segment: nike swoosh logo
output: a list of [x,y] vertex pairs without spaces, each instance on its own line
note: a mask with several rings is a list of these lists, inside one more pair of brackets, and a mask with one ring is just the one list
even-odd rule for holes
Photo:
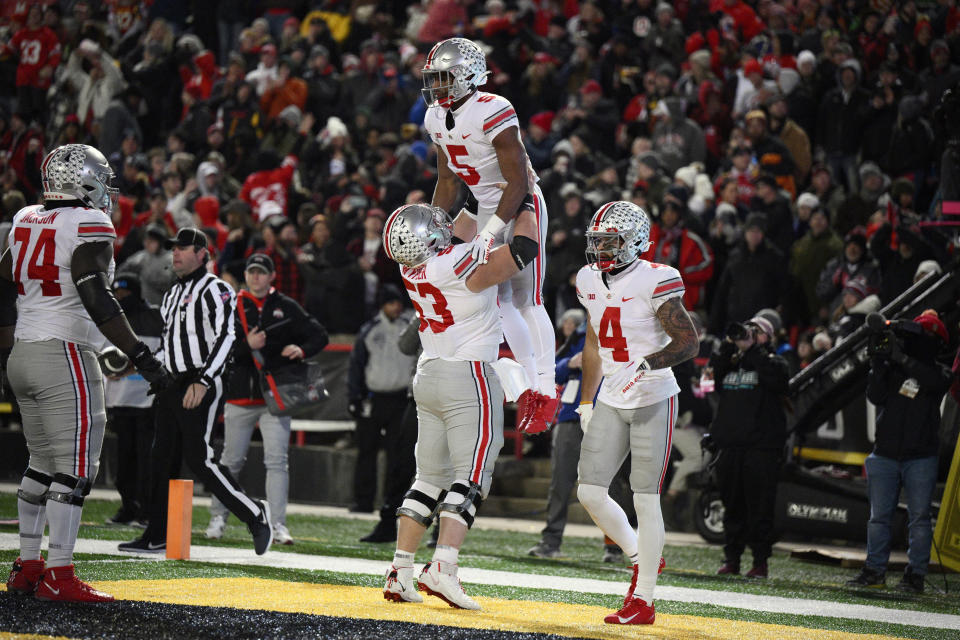
[[153,544],[155,543],[148,543],[148,549],[155,550],[160,549],[165,547],[165,543]]
[[628,297],[623,297],[622,300],[623,302],[627,302],[635,298],[637,296],[632,296],[634,297],[626,298]]
[[465,139],[469,138],[472,134],[462,134],[462,138]]
[[625,618],[621,616],[617,616],[621,624],[627,624],[639,614],[635,614],[626,618]]
[[49,591],[55,595],[59,595],[60,591],[59,589],[55,589],[50,586],[49,583],[44,582],[44,583],[47,587]]

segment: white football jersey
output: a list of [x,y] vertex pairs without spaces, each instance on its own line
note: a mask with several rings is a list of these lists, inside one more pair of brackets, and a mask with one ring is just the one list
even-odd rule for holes
[[591,325],[597,336],[604,377],[598,399],[615,408],[632,409],[651,405],[680,392],[671,368],[650,370],[637,382],[631,385],[636,375],[636,364],[639,359],[662,350],[671,340],[662,327],[656,315],[657,310],[669,298],[683,296],[684,288],[680,273],[672,267],[638,259],[623,271],[604,280],[603,273],[585,265],[578,273],[576,283],[578,298],[589,314]]
[[506,182],[501,172],[493,142],[495,137],[511,126],[519,126],[519,121],[514,108],[508,100],[498,95],[477,91],[453,113],[455,126],[449,131],[446,126],[447,110],[435,104],[426,111],[424,125],[432,141],[443,150],[449,168],[466,183],[482,208],[496,208],[503,191],[495,185]]
[[[116,235],[110,216],[96,208],[68,207],[46,211],[40,204],[24,208],[14,216],[9,238],[9,246],[12,252],[14,280],[18,287],[18,317],[15,332],[16,340],[37,341],[55,339],[86,345],[99,350],[106,342],[82,304],[73,281],[70,266],[74,251],[80,244],[92,242],[114,242]],[[112,281],[115,263],[111,257],[107,277]]]
[[492,362],[497,360],[502,333],[497,302],[497,287],[490,287],[478,293],[471,292],[466,285],[466,279],[477,265],[471,255],[472,243],[450,246],[418,267],[401,267],[402,280],[420,319],[420,338],[423,350],[419,363],[432,359]]

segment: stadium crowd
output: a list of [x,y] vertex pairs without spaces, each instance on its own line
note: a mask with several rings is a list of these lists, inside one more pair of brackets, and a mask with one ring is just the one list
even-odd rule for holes
[[586,218],[603,202],[625,198],[642,206],[655,220],[649,259],[676,266],[686,282],[685,304],[712,334],[765,308],[777,308],[803,363],[848,333],[863,317],[907,288],[918,274],[947,264],[954,238],[942,205],[939,166],[951,140],[941,101],[960,78],[960,11],[953,0],[851,2],[712,0],[708,2],[429,0],[407,6],[402,3],[277,0],[197,3],[120,0],[4,2],[4,42],[0,64],[0,178],[4,228],[23,204],[38,201],[40,163],[46,151],[68,142],[88,142],[103,151],[114,167],[121,196],[115,215],[118,266],[140,274],[148,301],[173,281],[161,242],[186,225],[208,231],[218,274],[239,287],[246,256],[261,248],[276,265],[277,289],[299,301],[332,333],[355,333],[377,310],[377,293],[385,284],[402,284],[379,239],[386,213],[403,203],[430,201],[436,174],[436,148],[424,137],[421,69],[430,46],[447,36],[464,35],[482,44],[492,72],[484,89],[511,100],[524,124],[522,137],[550,210],[545,293],[553,318],[577,305],[572,278],[584,261]]

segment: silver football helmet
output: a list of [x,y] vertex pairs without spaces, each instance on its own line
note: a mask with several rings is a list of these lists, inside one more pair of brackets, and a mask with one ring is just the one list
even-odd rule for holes
[[588,262],[594,270],[607,271],[630,264],[650,248],[650,220],[645,211],[634,203],[623,201],[615,201],[604,205],[595,213],[586,231],[587,248],[585,253]]
[[69,200],[78,200],[89,206],[102,210],[109,215],[115,207],[119,190],[111,185],[115,175],[104,155],[92,146],[81,144],[68,144],[55,149],[46,156],[41,166],[41,173],[43,196],[46,201]]
[[384,226],[383,237],[384,247],[388,257],[401,264],[410,267],[416,267],[435,255],[440,251],[450,245],[453,234],[452,222],[446,212],[438,207],[422,204],[410,204],[398,208],[388,218]]
[[490,72],[486,69],[485,55],[478,45],[467,38],[450,38],[435,45],[428,55],[422,71],[423,86],[422,93],[428,108],[435,104],[448,109],[452,103],[467,96],[478,87],[486,83],[486,77]]

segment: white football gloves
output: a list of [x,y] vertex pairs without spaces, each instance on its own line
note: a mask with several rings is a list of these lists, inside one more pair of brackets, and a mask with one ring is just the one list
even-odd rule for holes
[[581,429],[584,435],[587,433],[594,409],[594,406],[592,402],[582,402],[576,411],[580,416],[580,423]]
[[506,224],[502,219],[494,215],[480,232],[473,242],[472,254],[472,258],[480,264],[486,264],[489,260],[490,255],[492,251],[496,236],[502,231]]

